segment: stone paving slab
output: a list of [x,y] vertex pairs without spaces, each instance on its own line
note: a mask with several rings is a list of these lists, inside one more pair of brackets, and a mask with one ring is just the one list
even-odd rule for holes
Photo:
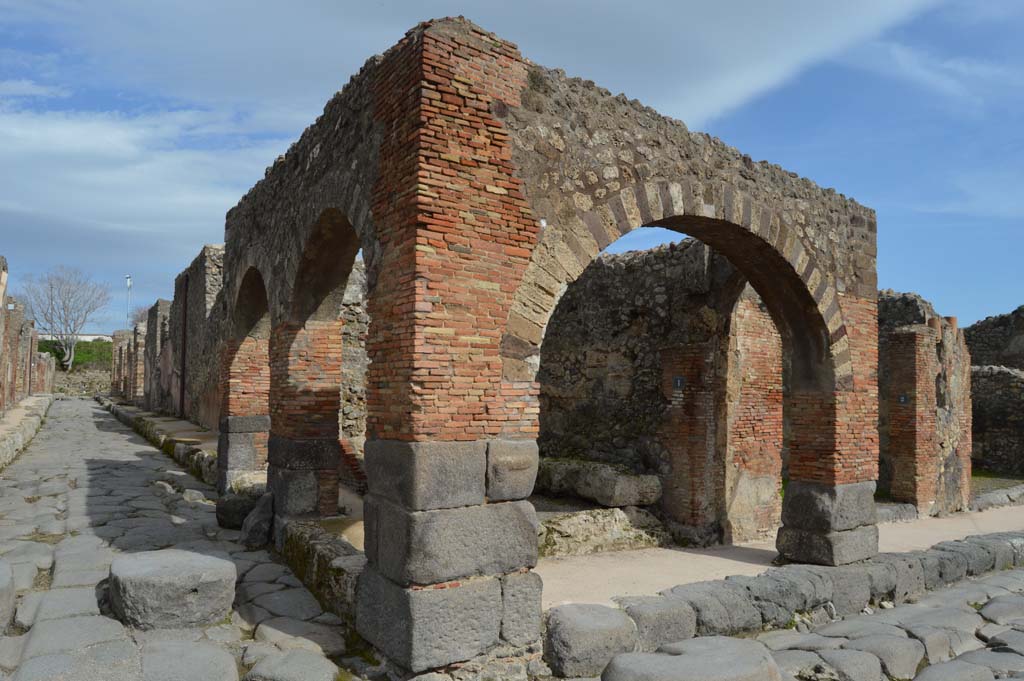
[[[219,528],[215,514],[215,488],[193,477],[168,455],[155,448],[92,401],[66,399],[55,402],[43,427],[24,451],[0,472],[0,561],[10,569],[11,624],[0,642],[0,677],[20,681],[171,681],[185,678],[237,681],[262,659],[272,659],[255,678],[276,678],[264,672],[282,668],[285,658],[319,676],[335,666],[323,656],[338,658],[345,653],[345,630],[340,620],[328,618],[320,605],[287,568],[265,550],[250,550],[238,543],[238,531]],[[111,566],[117,559],[173,548],[187,559],[225,561],[232,574],[227,615],[209,625],[181,628],[133,629],[114,618],[109,589]]]

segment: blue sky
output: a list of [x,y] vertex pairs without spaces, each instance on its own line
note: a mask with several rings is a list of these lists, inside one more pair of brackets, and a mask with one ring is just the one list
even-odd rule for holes
[[[635,97],[745,151],[844,192],[879,211],[879,286],[919,292],[965,324],[1024,304],[1021,267],[1024,256],[1024,78],[1024,3],[1017,0],[862,0],[857,3],[815,0],[663,2],[384,2],[180,0],[174,4],[113,0],[98,4],[66,0],[0,0],[0,253],[8,258],[14,290],[22,275],[70,263],[111,284],[115,301],[91,330],[108,331],[123,324],[123,275],[132,272],[138,304],[171,295],[173,278],[205,244],[223,241],[223,215],[317,115],[327,100],[369,56],[387,48],[418,20],[461,13],[519,44],[526,57]],[[616,249],[647,247],[669,237],[654,230],[638,230],[612,246]]]

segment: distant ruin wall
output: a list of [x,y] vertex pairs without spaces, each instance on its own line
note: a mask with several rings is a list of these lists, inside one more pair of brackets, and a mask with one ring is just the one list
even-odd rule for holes
[[150,307],[147,314],[144,359],[144,405],[147,410],[158,412],[168,411],[172,407],[169,377],[164,376],[164,372],[170,368],[170,362],[162,363],[163,351],[168,335],[168,319],[171,305],[170,301],[160,299]]
[[26,317],[24,305],[8,294],[8,265],[6,259],[0,255],[0,415],[32,394],[49,393],[53,391],[56,368],[55,359],[50,355],[38,352],[38,333],[32,320]]
[[924,514],[942,514],[966,509],[969,502],[972,441],[972,426],[970,357],[963,331],[958,328],[954,318],[941,318],[931,305],[918,295],[882,291],[879,295],[879,380],[880,402],[879,427],[880,449],[879,492],[893,500],[913,504]]
[[974,366],[1004,366],[1024,370],[1024,305],[1010,313],[986,318],[965,329],[966,339]]
[[978,466],[990,471],[1013,475],[1024,475],[1024,371],[1007,367],[987,366],[974,366],[972,370],[972,392],[974,415],[974,458]]
[[171,379],[170,383],[172,411],[177,415],[211,429],[218,429],[221,400],[220,393],[220,351],[224,337],[224,306],[222,302],[223,268],[223,246],[207,244],[192,262],[175,280],[175,291],[169,314],[168,342],[171,347]]

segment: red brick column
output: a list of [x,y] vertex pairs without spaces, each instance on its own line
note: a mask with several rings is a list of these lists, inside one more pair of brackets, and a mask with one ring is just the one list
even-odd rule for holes
[[269,398],[271,378],[269,346],[269,338],[247,337],[228,341],[222,351],[221,382],[222,404],[218,448],[218,490],[221,494],[238,489],[251,481],[252,474],[265,470],[267,465],[269,431],[271,423]]
[[271,382],[271,432],[268,448],[268,484],[275,494],[275,513],[284,517],[310,514],[333,515],[337,514],[339,467],[342,463],[338,416],[340,401],[343,322],[338,319],[321,321],[311,319],[302,324],[287,321],[274,329],[270,346]]
[[848,361],[853,369],[852,381],[830,393],[801,387],[792,391],[787,404],[791,430],[789,476],[777,546],[783,555],[795,561],[833,565],[851,563],[877,554],[878,537],[874,496],[878,465],[877,299],[842,294],[838,302],[844,324],[832,331],[834,341],[847,348],[845,355],[836,358],[838,368]]

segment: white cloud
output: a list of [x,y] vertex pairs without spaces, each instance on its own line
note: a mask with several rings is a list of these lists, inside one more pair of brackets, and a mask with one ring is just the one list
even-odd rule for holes
[[44,98],[55,97],[67,97],[71,93],[66,89],[61,87],[44,85],[28,79],[12,79],[10,80],[0,80],[0,98],[17,98],[40,97]]
[[112,0],[98,13],[94,4],[75,0],[0,0],[0,27],[43,21],[83,62],[74,77],[98,85],[137,88],[202,106],[279,111],[281,121],[311,120],[326,101],[368,57],[389,47],[417,22],[432,16],[465,14],[484,27],[517,42],[526,56],[547,66],[557,66],[662,108],[696,128],[795,75],[805,68],[860,43],[936,4],[939,0],[863,0],[855,4],[813,0],[732,0],[715,2],[660,0],[637,4],[596,0],[468,4],[451,0],[350,3],[308,0],[293,3],[189,0],[170,3]]
[[1024,84],[1024,80],[1018,71],[1003,65],[983,60],[960,56],[954,57],[944,57],[915,46],[893,41],[875,40],[845,54],[842,58],[843,63],[856,68],[864,69],[885,77],[898,79],[941,96],[958,100],[958,104],[973,112],[983,107],[989,97],[1011,94]]
[[194,138],[225,126],[221,116],[194,111],[177,111],[133,116],[113,113],[0,110],[0,167],[19,170],[8,174],[0,191],[0,208],[13,212],[43,216],[73,216],[75,220],[101,230],[169,233],[197,244],[200,239],[219,242],[224,213],[261,174],[266,165],[287,146],[286,140],[270,140],[257,145],[222,148],[204,148],[193,145]]

